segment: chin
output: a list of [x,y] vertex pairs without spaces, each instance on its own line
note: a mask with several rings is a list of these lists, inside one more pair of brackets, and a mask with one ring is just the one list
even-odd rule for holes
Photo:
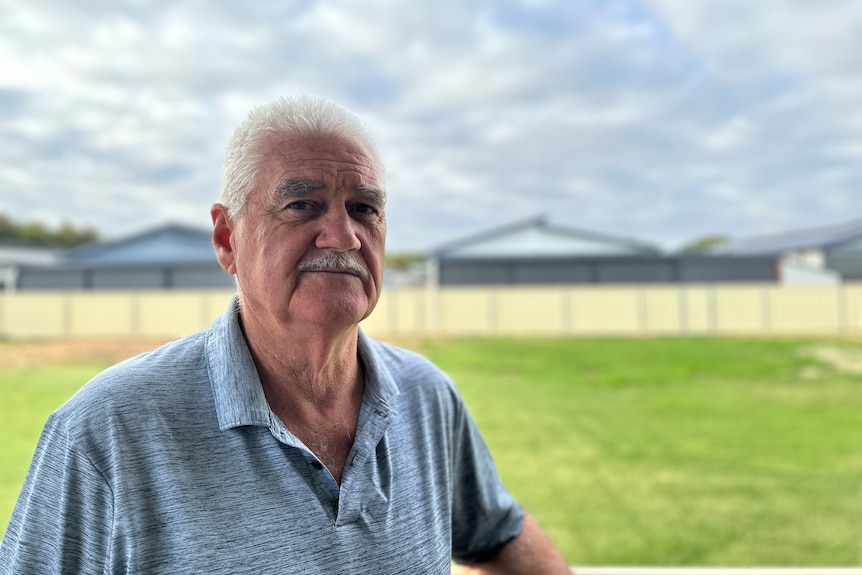
[[302,306],[300,313],[313,323],[336,326],[345,326],[356,325],[370,314],[368,302],[346,301],[333,298],[316,302],[316,304]]

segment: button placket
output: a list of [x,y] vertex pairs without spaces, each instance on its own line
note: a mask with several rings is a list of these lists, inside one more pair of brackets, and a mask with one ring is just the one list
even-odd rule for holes
[[381,506],[377,496],[384,487],[378,483],[380,479],[376,471],[377,466],[382,464],[388,467],[388,463],[375,461],[378,444],[384,440],[384,436],[396,413],[389,405],[382,401],[374,406],[368,406],[367,417],[361,418],[365,427],[358,432],[341,485],[337,526],[344,526],[361,520],[370,521],[376,509]]

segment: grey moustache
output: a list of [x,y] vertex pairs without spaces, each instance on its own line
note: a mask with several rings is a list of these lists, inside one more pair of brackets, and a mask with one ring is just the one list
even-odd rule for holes
[[367,270],[352,257],[342,252],[328,252],[303,261],[298,264],[298,269],[303,272],[310,271],[323,271],[346,272],[351,273],[365,279],[368,274]]

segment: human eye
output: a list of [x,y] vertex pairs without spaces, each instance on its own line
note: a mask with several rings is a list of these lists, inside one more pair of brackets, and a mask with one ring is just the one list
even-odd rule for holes
[[306,211],[315,209],[316,206],[312,202],[305,200],[297,200],[289,203],[285,206],[285,210],[289,210]]
[[270,211],[273,216],[281,218],[285,218],[293,220],[313,218],[319,216],[320,209],[316,202],[309,200],[299,199],[280,202],[272,206]]
[[361,203],[354,206],[354,211],[361,214],[368,215],[373,215],[379,213],[378,209],[370,204]]
[[386,199],[385,191],[376,187],[360,183],[354,184],[354,191],[356,194],[353,198],[351,206],[351,212],[358,218],[362,218],[369,221],[376,221],[383,218]]
[[375,221],[380,219],[381,215],[381,210],[377,207],[371,204],[359,202],[350,207],[354,218],[369,221]]

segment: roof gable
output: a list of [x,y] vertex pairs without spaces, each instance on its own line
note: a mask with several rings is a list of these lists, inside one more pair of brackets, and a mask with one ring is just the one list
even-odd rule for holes
[[131,265],[149,264],[158,265],[173,264],[212,263],[216,261],[210,231],[171,224],[117,241],[105,243],[90,244],[67,252],[66,257],[67,261],[82,265],[93,266]]
[[862,219],[834,225],[819,227],[766,235],[735,239],[716,251],[720,253],[747,255],[767,254],[774,255],[793,251],[815,249],[825,249],[851,245],[862,239]]
[[549,225],[544,217],[538,217],[499,228],[447,244],[434,251],[435,256],[442,259],[475,259],[565,257],[627,256],[636,255],[656,255],[660,253],[658,249],[650,245],[635,241],[586,231]]
[[0,265],[44,265],[54,263],[58,258],[61,250],[54,248],[50,248],[24,245],[8,244],[0,244]]

